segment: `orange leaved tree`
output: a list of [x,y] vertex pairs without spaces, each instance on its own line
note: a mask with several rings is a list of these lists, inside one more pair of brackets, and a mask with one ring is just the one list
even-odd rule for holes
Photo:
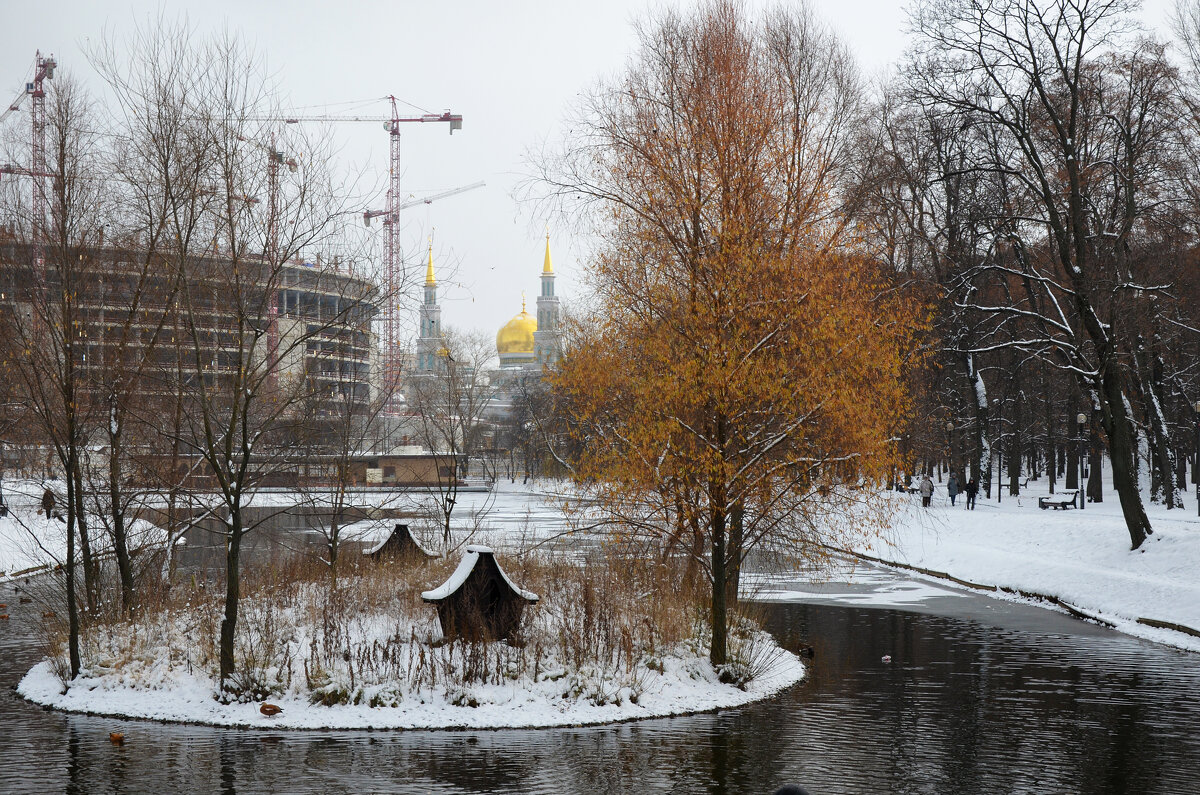
[[715,1],[687,17],[670,11],[642,30],[642,49],[621,83],[598,90],[576,126],[577,136],[565,156],[544,173],[559,195],[583,197],[593,211],[602,244],[590,267],[596,310],[563,361],[554,382],[581,442],[573,470],[579,483],[600,493],[600,503],[660,535],[671,549],[689,547],[711,581],[711,663],[720,669],[728,663],[727,631],[742,562],[754,548],[809,552],[825,537],[818,518],[845,507],[886,478],[896,456],[892,439],[907,404],[901,369],[918,324],[917,307],[893,289],[848,238],[837,185],[849,165],[851,124],[860,107],[854,69],[843,47],[807,14],[781,11],[752,26],[739,6]]

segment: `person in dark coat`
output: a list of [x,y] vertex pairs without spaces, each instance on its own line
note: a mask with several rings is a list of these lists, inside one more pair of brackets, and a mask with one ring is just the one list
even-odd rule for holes
[[44,491],[41,502],[42,511],[48,519],[52,517],[54,507],[56,502],[52,490],[47,486]]
[[978,484],[974,477],[972,477],[965,486],[965,492],[967,497],[966,504],[967,509],[971,510],[975,510],[976,497],[978,490]]
[[954,506],[957,494],[959,493],[959,485],[955,475],[951,472],[947,484],[947,492],[952,506]]
[[934,488],[932,481],[928,475],[925,475],[920,485],[920,491],[922,498],[922,505],[927,508],[930,507]]

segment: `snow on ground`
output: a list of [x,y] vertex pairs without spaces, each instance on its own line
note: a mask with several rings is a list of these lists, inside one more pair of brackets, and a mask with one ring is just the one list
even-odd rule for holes
[[551,678],[502,686],[492,685],[471,687],[470,694],[478,706],[454,705],[451,695],[440,689],[407,695],[398,706],[372,707],[365,705],[314,706],[305,698],[288,697],[270,700],[284,711],[271,719],[261,714],[257,703],[224,705],[214,700],[214,683],[209,679],[174,670],[162,676],[150,687],[129,687],[118,677],[79,678],[64,696],[61,683],[47,660],[34,667],[18,686],[19,694],[35,703],[70,711],[126,717],[238,727],[308,729],[376,728],[380,729],[523,728],[595,724],[678,715],[734,707],[761,700],[803,679],[804,667],[795,656],[772,645],[764,672],[742,689],[718,682],[704,654],[662,657],[664,670],[647,681],[636,703],[594,705],[585,698],[563,700],[563,682]]
[[[461,491],[457,495],[451,519],[457,543],[479,543],[505,550],[553,538],[567,531],[570,525],[561,505],[570,493],[566,484],[539,482],[527,484],[498,481],[492,491]],[[0,582],[18,572],[56,565],[65,559],[65,524],[39,515],[43,482],[5,480],[0,488],[10,513],[0,519]],[[348,504],[370,507],[394,508],[426,516],[425,524],[435,521],[437,491],[380,489],[350,494]],[[250,497],[249,507],[285,507],[327,504],[316,491],[264,490]],[[343,527],[341,539],[373,545],[387,538],[397,520],[368,520]],[[162,533],[148,523],[140,523],[130,535],[133,544],[163,542]],[[104,532],[94,533],[92,542],[102,546]],[[102,528],[97,516],[92,517],[89,527]],[[60,497],[63,491],[60,482],[55,488]],[[220,502],[214,494],[212,504]]]
[[1039,510],[1037,497],[1048,494],[1047,486],[1034,482],[1017,499],[1004,494],[1000,502],[979,496],[976,511],[967,511],[963,494],[952,508],[940,483],[930,509],[921,508],[919,495],[886,495],[897,502],[898,514],[883,543],[859,544],[855,551],[882,559],[950,574],[970,582],[1054,596],[1088,614],[1114,624],[1119,631],[1199,652],[1200,638],[1140,624],[1136,619],[1149,618],[1200,630],[1200,530],[1195,499],[1189,495],[1184,509],[1171,510],[1146,502],[1146,508],[1155,532],[1138,550],[1132,551],[1117,495],[1108,489],[1102,503],[1088,503],[1084,510]]
[[[0,485],[4,502],[8,509],[7,515],[0,518],[0,582],[62,563],[66,557],[66,526],[64,520],[39,514],[44,485],[40,481],[8,479]],[[129,545],[133,548],[165,544],[165,534],[150,522],[136,521],[128,526]],[[112,552],[102,522],[96,515],[89,515],[93,551],[101,555]],[[59,501],[54,513],[62,512],[62,483],[54,484]]]
[[[940,483],[931,509],[921,508],[919,495],[884,494],[896,507],[894,521],[879,540],[856,544],[854,551],[882,560],[942,572],[976,583],[1052,596],[1127,633],[1193,651],[1200,651],[1200,638],[1138,623],[1140,617],[1200,629],[1200,525],[1194,497],[1188,495],[1185,510],[1145,503],[1155,532],[1139,550],[1132,551],[1116,494],[1109,489],[1102,504],[1089,503],[1085,510],[1040,510],[1036,499],[1048,490],[1036,481],[1019,497],[979,498],[976,510],[967,511],[963,494],[952,508]],[[222,705],[213,700],[213,682],[176,672],[148,689],[115,689],[111,678],[78,681],[65,696],[47,662],[35,667],[21,684],[20,693],[35,702],[69,710],[235,726],[294,728],[449,728],[521,727],[599,723],[732,707],[769,696],[803,677],[803,667],[793,656],[776,650],[771,670],[742,690],[717,683],[702,655],[672,659],[636,702],[593,706],[584,700],[564,701],[554,682],[483,688],[473,695],[478,707],[453,706],[442,693],[416,694],[396,707],[312,706],[303,698],[281,698],[283,714],[273,719],[260,715],[255,704]],[[570,492],[501,483],[493,494],[461,493],[455,512],[455,526],[478,525],[475,543],[524,542],[550,537],[568,528],[560,506]],[[827,597],[901,607],[929,596],[911,582],[864,596],[853,591]],[[0,569],[15,557],[27,561],[37,557],[8,521],[0,522]],[[747,596],[768,601],[818,597],[770,590],[770,578],[749,578]],[[371,533],[391,531],[381,523]],[[998,591],[997,598],[1019,598]]]

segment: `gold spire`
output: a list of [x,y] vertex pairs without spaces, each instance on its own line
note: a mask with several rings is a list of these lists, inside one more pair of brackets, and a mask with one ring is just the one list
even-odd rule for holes
[[522,314],[526,314],[526,295],[524,290],[522,290],[522,311],[521,309]]
[[427,270],[425,282],[426,286],[432,286],[436,285],[432,253],[432,244],[429,245]]
[[553,270],[551,258],[549,238],[549,233],[547,230],[546,237],[546,248],[544,260],[543,274],[552,274]]

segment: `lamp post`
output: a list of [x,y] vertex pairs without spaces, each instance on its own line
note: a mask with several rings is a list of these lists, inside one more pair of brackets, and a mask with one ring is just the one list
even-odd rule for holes
[[947,421],[946,428],[948,440],[949,458],[949,470],[951,475],[955,474],[955,460],[954,439],[953,435],[954,425],[953,421]]
[[1198,516],[1200,516],[1200,400],[1197,400],[1193,406],[1196,413],[1195,420],[1195,438],[1194,451],[1195,455],[1193,463],[1192,476],[1196,491],[1197,508]]
[[1083,474],[1083,463],[1085,452],[1084,439],[1085,441],[1084,424],[1087,420],[1086,414],[1079,412],[1076,417],[1078,436],[1078,451],[1076,464],[1077,470],[1077,474],[1076,481],[1080,499],[1080,510],[1085,509],[1086,503],[1086,491],[1084,487]]

